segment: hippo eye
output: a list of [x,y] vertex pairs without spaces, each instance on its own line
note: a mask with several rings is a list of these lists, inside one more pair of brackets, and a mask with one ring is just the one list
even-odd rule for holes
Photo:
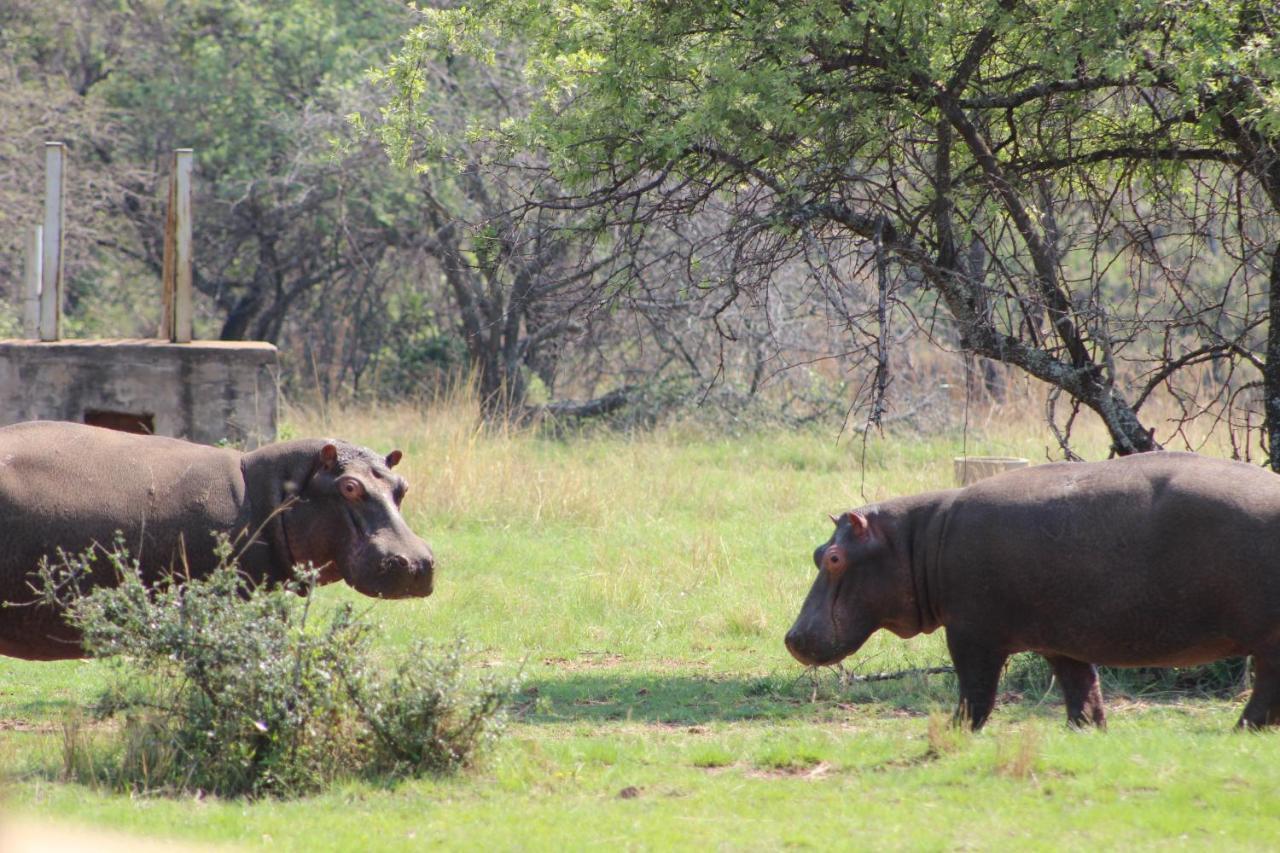
[[845,556],[842,551],[836,548],[829,548],[823,559],[823,565],[826,570],[833,575],[842,573],[846,567]]
[[358,500],[364,497],[365,491],[363,485],[356,480],[349,478],[344,478],[339,481],[338,486],[340,493],[349,500]]

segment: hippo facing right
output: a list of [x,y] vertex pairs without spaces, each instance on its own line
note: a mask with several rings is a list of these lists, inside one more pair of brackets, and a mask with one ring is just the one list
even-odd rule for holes
[[[384,456],[345,442],[328,439],[304,439],[269,445],[247,454],[163,437],[134,435],[72,423],[31,422],[0,428],[0,655],[39,660],[82,657],[79,636],[53,607],[34,606],[31,578],[42,558],[55,558],[58,548],[70,553],[110,545],[119,531],[150,584],[175,571],[202,578],[218,564],[214,546],[217,534],[228,534],[239,548],[239,569],[254,583],[278,584],[292,579],[294,566],[310,563],[320,570],[320,584],[342,580],[366,595],[382,598],[424,597],[433,590],[434,557],[428,545],[407,526],[399,511],[408,483],[391,470],[403,456],[398,450]],[[104,567],[90,579],[93,585],[115,584],[115,577]]]
[[886,501],[841,515],[832,538],[813,553],[818,573],[785,645],[805,665],[833,664],[856,651],[880,627],[906,638],[943,627],[961,690],[957,717],[980,729],[993,708],[999,676],[1009,654],[1032,650],[1046,657],[1063,689],[1070,723],[1105,725],[1096,666],[1188,666],[1237,655],[1253,655],[1256,685],[1238,723],[1249,728],[1280,724],[1280,476],[1252,465],[1182,453],[1156,452],[1096,463],[1057,463],[1012,471],[963,488]]

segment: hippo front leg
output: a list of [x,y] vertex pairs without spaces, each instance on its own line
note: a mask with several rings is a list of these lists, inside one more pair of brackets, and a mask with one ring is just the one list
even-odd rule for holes
[[1045,654],[1045,659],[1049,662],[1060,685],[1065,699],[1068,722],[1071,726],[1079,728],[1091,723],[1101,728],[1106,728],[1105,715],[1097,668],[1093,664],[1062,656]]
[[987,642],[968,637],[952,629],[947,630],[947,641],[959,684],[960,699],[953,720],[957,726],[968,722],[974,731],[981,729],[993,709],[1000,675],[1008,654]]
[[1259,729],[1268,725],[1280,724],[1280,650],[1270,654],[1253,654],[1254,684],[1252,693],[1238,722],[1238,727],[1244,729]]

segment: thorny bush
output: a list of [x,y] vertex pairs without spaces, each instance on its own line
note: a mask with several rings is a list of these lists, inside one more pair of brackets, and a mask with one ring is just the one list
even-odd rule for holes
[[[98,719],[123,718],[122,725],[86,727],[78,718],[66,722],[62,763],[69,778],[118,790],[229,796],[293,796],[321,789],[334,780],[357,777],[391,779],[454,771],[465,766],[502,730],[504,704],[516,685],[491,678],[473,681],[465,677],[466,647],[462,641],[438,650],[420,644],[389,664],[372,662],[371,627],[345,603],[320,616],[312,605],[315,572],[299,571],[300,580],[283,588],[255,585],[237,570],[228,542],[219,544],[220,567],[204,579],[175,576],[150,587],[120,543],[40,567],[38,586],[45,606],[63,607],[69,622],[82,632],[88,653],[113,660],[117,676],[91,710]],[[89,588],[83,579],[102,576],[102,560],[117,577],[117,585]]]

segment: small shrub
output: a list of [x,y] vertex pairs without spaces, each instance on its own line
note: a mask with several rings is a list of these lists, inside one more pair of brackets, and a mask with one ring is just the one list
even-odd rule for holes
[[1234,696],[1248,685],[1247,657],[1231,657],[1205,664],[1173,668],[1143,667],[1122,669],[1105,667],[1100,668],[1104,692],[1117,692],[1139,696],[1171,694],[1224,697]]
[[[339,778],[356,776],[401,777],[453,771],[468,764],[501,727],[503,706],[512,686],[490,680],[468,687],[465,675],[465,648],[460,642],[438,654],[420,645],[386,669],[369,665],[371,630],[344,604],[320,620],[312,611],[313,572],[286,588],[257,587],[238,572],[224,541],[220,567],[204,579],[171,578],[152,587],[145,584],[137,565],[120,547],[69,559],[40,571],[46,603],[65,608],[69,622],[81,631],[89,654],[114,660],[118,676],[92,709],[98,719],[123,718],[121,723],[92,738],[80,719],[69,720],[64,731],[64,771],[70,778],[119,790],[180,793],[203,792],[226,796],[290,796],[317,790]],[[116,575],[117,585],[84,590],[82,579],[93,573],[102,578],[102,559]]]
[[936,759],[955,752],[972,737],[966,725],[957,725],[953,715],[940,710],[935,710],[929,714],[927,726],[927,737],[928,747],[925,754],[926,759]]
[[453,771],[466,765],[477,749],[496,737],[502,709],[514,692],[514,684],[504,689],[492,683],[463,700],[461,696],[464,679],[465,646],[461,641],[435,655],[425,643],[416,643],[411,653],[400,661],[391,675],[383,678],[353,677],[351,673],[343,673],[350,699],[368,725],[370,733],[368,761],[374,771],[396,777]]
[[735,763],[737,757],[726,747],[719,744],[706,744],[697,746],[690,754],[690,759],[693,766],[706,769],[711,769],[729,766]]
[[1010,743],[1008,739],[1003,739],[998,742],[995,766],[997,773],[1015,779],[1026,779],[1032,776],[1038,760],[1040,737],[1039,731],[1032,723],[1023,726],[1014,743]]

